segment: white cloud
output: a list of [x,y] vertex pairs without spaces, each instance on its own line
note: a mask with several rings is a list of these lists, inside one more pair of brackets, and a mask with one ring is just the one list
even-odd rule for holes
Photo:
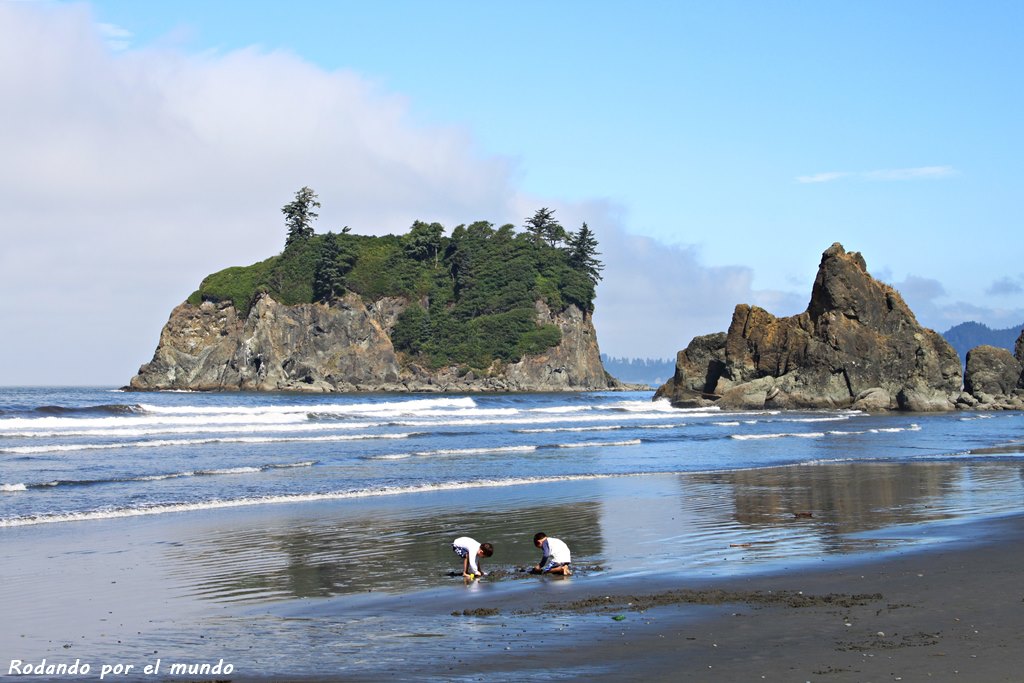
[[804,184],[826,183],[846,179],[853,179],[888,182],[896,181],[940,179],[952,177],[959,174],[953,166],[928,166],[911,168],[885,169],[858,172],[836,171],[819,173],[810,175],[798,176],[796,182]]
[[481,154],[468,132],[452,127],[422,127],[411,121],[410,103],[350,71],[326,72],[290,54],[249,49],[222,54],[187,55],[172,49],[114,51],[84,5],[0,3],[0,88],[5,94],[4,124],[0,129],[0,239],[0,317],[6,324],[0,339],[0,384],[124,383],[150,358],[169,311],[196,288],[204,275],[231,265],[246,265],[281,251],[285,234],[280,209],[300,186],[309,185],[321,195],[319,232],[348,226],[363,235],[405,231],[414,219],[435,220],[449,226],[481,219],[519,225],[540,206],[556,207],[565,227],[576,230],[584,220],[596,231],[606,269],[598,293],[596,321],[602,350],[613,355],[671,357],[697,334],[726,330],[735,304],[752,301],[784,316],[796,311],[796,295],[752,291],[753,272],[747,267],[706,267],[695,248],[669,246],[626,232],[619,208],[597,201],[572,204],[523,195],[515,186],[516,170],[510,160]]
[[303,184],[316,188],[324,205],[317,227],[320,231],[350,225],[357,233],[403,232],[417,217],[449,223],[519,216],[509,160],[482,156],[466,133],[456,128],[420,127],[410,121],[408,102],[347,71],[325,72],[287,53],[252,50],[194,56],[162,50],[112,52],[85,5],[0,3],[0,88],[5,94],[4,124],[0,129],[0,229],[5,247],[0,253],[0,318],[6,321],[0,346],[0,383],[125,383],[142,362],[148,361],[170,309],[195,289],[204,275],[230,265],[249,264],[281,250],[285,235],[280,209]]

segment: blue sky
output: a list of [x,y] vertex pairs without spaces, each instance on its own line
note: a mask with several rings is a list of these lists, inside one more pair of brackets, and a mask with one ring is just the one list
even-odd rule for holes
[[257,260],[281,250],[280,208],[302,184],[316,188],[323,203],[319,228],[372,233],[404,231],[415,217],[453,225],[480,219],[520,224],[538,206],[553,206],[569,228],[585,220],[596,231],[607,264],[595,315],[602,350],[613,355],[669,357],[698,334],[726,329],[736,303],[756,303],[781,316],[804,309],[821,252],[836,240],[865,255],[871,273],[897,287],[924,324],[941,331],[969,319],[1002,328],[1024,322],[1021,189],[1024,5],[1013,2],[800,2],[494,3],[216,2],[0,2],[0,83],[11,96],[2,143],[8,150],[0,222],[10,244],[0,286],[34,292],[33,302],[0,302],[0,311],[23,335],[0,341],[0,383],[124,383],[150,356],[167,315],[210,271]]

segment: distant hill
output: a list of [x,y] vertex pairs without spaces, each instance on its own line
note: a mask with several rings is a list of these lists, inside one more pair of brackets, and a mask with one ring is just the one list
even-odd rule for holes
[[675,369],[675,359],[626,358],[610,357],[605,354],[600,355],[605,368],[612,376],[621,381],[632,384],[646,384],[656,387],[664,383],[674,375]]
[[962,363],[966,362],[966,355],[969,350],[981,345],[988,345],[1007,349],[1013,352],[1015,343],[1024,328],[1024,323],[1005,329],[992,329],[985,325],[977,322],[972,321],[959,324],[942,333],[943,337],[952,345],[959,355]]

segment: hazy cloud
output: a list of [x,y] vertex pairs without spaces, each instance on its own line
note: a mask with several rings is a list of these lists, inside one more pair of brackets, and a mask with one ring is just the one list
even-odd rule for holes
[[834,171],[796,177],[798,183],[807,184],[833,182],[847,178],[872,181],[895,181],[941,179],[957,175],[957,171],[951,166],[927,166],[911,168],[891,169],[883,169],[859,172]]
[[625,231],[614,207],[597,201],[564,209],[563,224],[574,230],[579,224],[575,217],[584,217],[600,242],[601,257],[605,264],[604,277],[598,288],[595,322],[602,351],[614,356],[670,358],[685,347],[694,336],[727,330],[736,304],[747,303],[759,305],[777,315],[790,315],[806,308],[806,297],[787,293],[752,289],[754,270],[741,266],[710,267],[704,264],[696,247],[671,245]]
[[961,301],[947,301],[947,291],[937,280],[910,275],[903,280],[891,284],[897,289],[922,325],[941,333],[956,325],[966,321],[982,322],[996,329],[1020,325],[1024,320],[1024,308],[1003,308],[980,306],[974,303]]
[[999,296],[1012,295],[1016,295],[1024,292],[1024,287],[1021,283],[1023,278],[1012,278],[1007,276],[995,280],[986,290],[986,294]]
[[908,297],[918,300],[924,300],[931,301],[946,296],[946,291],[942,283],[934,279],[921,277],[912,275],[908,275],[902,282],[894,285],[898,291],[902,294],[905,299]]

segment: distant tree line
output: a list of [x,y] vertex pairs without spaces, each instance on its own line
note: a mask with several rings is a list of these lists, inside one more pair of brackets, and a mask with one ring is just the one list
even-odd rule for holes
[[495,360],[513,362],[525,354],[538,353],[562,341],[557,325],[537,325],[535,303],[542,300],[556,313],[573,304],[589,315],[603,268],[595,236],[585,222],[578,231],[568,231],[554,218],[554,210],[543,208],[524,220],[523,232],[508,224],[497,227],[485,221],[455,226],[447,237],[442,224],[415,221],[405,235],[365,236],[352,234],[348,228],[316,235],[313,226],[320,203],[314,190],[303,186],[282,209],[287,231],[283,253],[250,266],[229,268],[208,276],[189,301],[231,301],[244,316],[260,293],[268,293],[283,304],[329,302],[351,291],[371,302],[390,295],[411,301],[393,328],[392,337],[396,350],[433,367],[455,364],[473,368],[486,368]]
[[942,333],[943,337],[954,347],[960,357],[962,365],[966,362],[966,353],[979,345],[989,345],[1014,351],[1016,341],[1024,328],[1024,323],[1003,329],[993,329],[984,324],[972,321],[959,324]]

